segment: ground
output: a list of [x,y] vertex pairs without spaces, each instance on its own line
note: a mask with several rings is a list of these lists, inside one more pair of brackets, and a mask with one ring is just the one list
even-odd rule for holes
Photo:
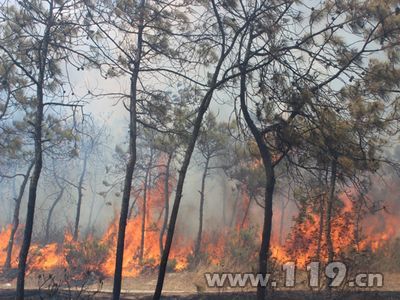
[[[205,287],[205,281],[199,272],[182,272],[167,274],[164,287],[164,291],[165,299],[255,299],[254,289],[248,288],[235,289],[227,287],[218,289]],[[378,289],[357,291],[348,289],[342,289],[333,293],[333,299],[400,299],[400,273],[386,273],[384,279],[384,287]],[[84,290],[97,299],[109,299],[112,288],[112,278],[104,278],[102,288],[99,290],[99,277],[92,273],[89,282],[84,284],[84,281],[74,280],[58,289],[57,295],[64,295],[64,298],[76,298],[80,291]],[[152,292],[156,283],[156,274],[147,274],[134,278],[125,278],[122,287],[122,299],[151,299]],[[304,283],[300,283],[295,289],[278,289],[270,293],[269,299],[326,299],[326,295],[316,291],[312,291],[305,286]],[[26,299],[40,299],[40,295],[45,298],[48,289],[43,287],[39,289],[39,283],[43,278],[39,279],[39,273],[32,273],[27,278],[26,284],[27,290],[27,295]],[[3,277],[0,281],[0,299],[13,299],[16,279],[8,280]],[[54,272],[56,278],[62,278],[62,272]],[[298,274],[299,278],[306,278],[304,274]],[[54,300],[62,297],[53,297]],[[100,291],[96,295],[94,291]]]

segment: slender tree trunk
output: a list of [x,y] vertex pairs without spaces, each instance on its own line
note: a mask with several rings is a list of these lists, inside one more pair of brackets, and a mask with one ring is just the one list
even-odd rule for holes
[[44,82],[50,35],[50,30],[53,24],[53,2],[50,1],[49,15],[39,53],[39,72],[36,84],[36,108],[34,124],[34,168],[29,187],[28,205],[27,210],[26,221],[23,240],[19,256],[18,273],[17,279],[16,296],[16,300],[23,300],[24,296],[25,276],[27,260],[32,237],[37,191],[39,181],[42,169],[43,160],[42,147],[42,129],[44,109]]
[[157,283],[153,299],[156,300],[160,299],[165,276],[166,269],[169,255],[172,244],[173,237],[181,200],[182,196],[184,182],[188,168],[195,145],[199,132],[204,115],[208,108],[210,100],[211,100],[212,94],[208,94],[206,98],[204,98],[200,106],[198,114],[195,122],[194,127],[188,146],[186,150],[185,155],[179,174],[176,190],[174,202],[171,213],[167,234],[164,250],[161,258]]
[[[224,40],[221,47],[221,54],[210,83],[210,88],[201,101],[194,124],[192,133],[190,137],[179,174],[173,207],[172,208],[170,220],[168,228],[165,246],[162,257],[161,258],[158,277],[153,299],[156,300],[160,299],[161,295],[166,271],[169,255],[171,248],[178,214],[182,195],[185,178],[199,133],[203,118],[208,109],[210,103],[213,95],[221,68],[224,61],[230,50],[225,51],[225,40]],[[218,13],[216,6],[215,1],[211,1],[215,13],[219,24],[222,22]]]
[[79,232],[79,228],[81,211],[83,195],[83,187],[85,176],[86,175],[88,158],[89,154],[86,151],[87,151],[86,149],[83,160],[83,167],[82,172],[79,179],[78,188],[77,186],[78,194],[77,208],[76,212],[74,229],[73,240],[76,241],[78,240]]
[[[282,200],[281,205],[281,214],[280,219],[279,236],[279,243],[282,247],[283,243],[283,230],[284,226],[285,212],[287,204],[286,205],[284,200]],[[289,198],[289,195],[288,196]]]
[[[118,230],[117,245],[115,270],[114,275],[113,298],[115,300],[119,299],[120,295],[122,275],[122,271],[124,247],[125,235],[129,206],[130,196],[133,174],[136,162],[136,94],[131,95],[130,113],[131,115],[130,134],[130,157],[126,167],[124,185]],[[136,81],[131,77],[131,92],[136,91]]]
[[208,157],[207,156],[202,176],[201,187],[200,196],[199,217],[199,225],[197,237],[196,241],[194,254],[195,258],[195,262],[198,263],[200,258],[201,246],[203,227],[204,202],[205,200],[205,184],[208,171],[208,169],[210,158]]
[[125,233],[129,208],[130,197],[133,174],[136,162],[136,149],[137,127],[137,86],[139,74],[143,43],[144,17],[144,12],[145,0],[141,0],[139,7],[138,30],[137,37],[136,54],[133,69],[131,76],[129,113],[130,114],[129,133],[129,154],[130,156],[126,167],[124,184],[121,207],[117,241],[116,258],[113,288],[113,299],[116,300],[120,299],[121,286],[122,280],[123,254],[124,254]]
[[143,262],[144,251],[145,241],[146,219],[147,207],[147,202],[148,188],[151,183],[151,170],[153,157],[153,153],[151,153],[149,163],[146,170],[144,185],[143,200],[142,225],[141,223],[141,239],[139,253],[139,262]]
[[[328,259],[327,264],[333,262],[334,256],[334,251],[332,239],[331,234],[331,225],[332,218],[333,204],[335,197],[336,178],[337,174],[337,159],[338,158],[334,157],[331,162],[331,173],[329,190],[329,194],[327,200],[326,211],[325,230],[327,249],[328,255]],[[331,290],[330,289],[330,284],[332,280],[328,279],[327,289]]]
[[61,189],[55,200],[50,208],[47,219],[46,224],[45,242],[48,243],[50,238],[50,228],[52,216],[57,205],[61,200],[63,196],[65,189],[65,187],[61,187]]
[[93,219],[94,207],[96,199],[97,191],[97,173],[95,170],[94,177],[94,185],[92,192],[92,196],[90,208],[88,223],[86,231],[86,236],[88,237],[91,233],[92,235],[92,225]]
[[[246,58],[241,67],[240,88],[240,100],[242,112],[245,120],[256,141],[262,160],[266,177],[265,195],[264,218],[263,224],[261,245],[259,255],[259,274],[265,277],[267,273],[267,268],[269,253],[272,226],[273,204],[273,196],[275,185],[275,176],[271,153],[270,152],[259,129],[255,125],[248,111],[246,100],[246,76],[245,72],[247,65]],[[266,287],[259,284],[257,287],[257,300],[264,300],[266,295]],[[248,54],[251,43],[251,41],[249,41],[247,52]]]
[[[18,268],[17,287],[17,299],[20,300],[24,299],[24,286],[25,280],[26,264],[32,237],[34,218],[37,190],[42,168],[42,147],[41,143],[42,135],[43,103],[41,100],[38,104],[36,115],[35,134],[35,165],[29,188],[28,205],[23,241],[20,252]],[[38,93],[43,101],[42,89],[42,85],[38,88],[42,91],[38,92]]]
[[[153,296],[154,300],[160,299],[164,281],[168,259],[172,243],[175,227],[180,205],[180,203],[182,196],[184,182],[191,158],[199,132],[203,118],[209,106],[213,93],[214,89],[211,89],[204,97],[198,111],[191,136],[187,147],[182,165],[180,169],[176,190],[174,202],[171,213],[164,250],[161,258],[158,277],[155,292]],[[219,64],[218,69],[215,73],[211,85],[215,86],[221,66]]]
[[137,198],[135,198],[133,202],[132,202],[130,206],[128,215],[128,219],[131,219],[132,218],[132,214],[133,214]]
[[164,247],[164,235],[168,225],[169,209],[169,184],[170,170],[170,166],[172,159],[172,154],[171,152],[168,156],[168,160],[166,166],[165,174],[164,187],[164,218],[161,230],[160,231],[159,243],[160,247],[160,256],[162,255]]
[[[9,200],[9,206],[8,204],[9,212],[7,215],[6,225],[7,224],[12,224],[13,222],[13,217],[14,213],[13,206],[15,209],[15,204],[14,202],[15,200],[18,196],[16,184],[17,178],[14,178],[12,182],[13,182],[12,187],[12,196]],[[17,168],[15,165],[14,171],[15,169],[14,174],[18,173],[17,172]]]
[[224,182],[222,183],[223,187],[223,191],[222,208],[222,215],[223,223],[224,229],[227,224],[226,215],[227,193],[227,185],[225,179],[225,177],[223,177],[220,179]]
[[249,195],[249,201],[246,207],[242,220],[240,228],[243,229],[249,212],[250,208],[252,203],[253,197],[252,195]]
[[361,219],[362,205],[361,198],[365,196],[362,194],[361,193],[359,200],[361,201],[357,201],[354,208],[354,213],[356,214],[355,218],[356,216],[354,231],[354,240],[357,251],[360,251],[359,243],[360,241],[360,225]]
[[319,211],[319,225],[318,240],[316,258],[317,256],[317,261],[319,261],[321,256],[321,248],[323,235],[324,229],[324,206],[325,194],[324,194],[320,196]]
[[14,243],[15,235],[19,225],[19,218],[20,208],[22,200],[31,171],[35,163],[31,163],[27,170],[20,187],[19,192],[16,198],[15,199],[15,205],[13,215],[12,223],[12,227],[7,247],[7,253],[4,268],[6,271],[11,268],[11,264],[12,254]]
[[241,190],[238,186],[237,191],[237,193],[235,199],[231,217],[230,222],[230,226],[231,230],[236,224],[235,223],[237,219],[237,209],[239,201],[239,199],[241,195]]
[[333,159],[331,163],[331,169],[330,188],[327,205],[326,212],[326,221],[325,219],[326,225],[325,224],[326,230],[326,239],[328,255],[328,264],[333,261],[334,256],[334,252],[332,240],[331,235],[331,222],[332,216],[333,204],[335,197],[336,176],[337,164],[337,160]]

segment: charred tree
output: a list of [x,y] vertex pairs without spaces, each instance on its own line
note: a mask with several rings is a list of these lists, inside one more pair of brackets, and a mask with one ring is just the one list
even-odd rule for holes
[[206,178],[208,173],[209,167],[210,157],[208,156],[207,155],[201,181],[201,190],[199,191],[200,195],[199,216],[199,223],[198,232],[196,240],[194,252],[195,262],[198,263],[200,259],[201,250],[201,246],[203,230],[203,218],[204,212],[205,192],[205,188]]
[[32,236],[35,210],[38,186],[43,164],[42,133],[44,109],[44,92],[45,78],[47,63],[51,30],[53,26],[53,8],[54,2],[50,1],[49,13],[47,18],[43,37],[41,41],[38,57],[38,77],[34,80],[36,89],[36,100],[34,126],[34,168],[29,187],[28,205],[27,210],[23,240],[20,251],[19,258],[17,283],[16,292],[16,300],[24,300],[24,293],[26,266]]
[[29,179],[29,176],[34,165],[35,164],[31,163],[23,178],[23,180],[20,186],[19,192],[16,198],[15,199],[15,205],[13,214],[12,225],[10,236],[7,246],[7,254],[4,266],[4,270],[6,270],[6,271],[11,268],[11,261],[14,242],[16,232],[19,226],[19,220],[20,208],[25,189]]
[[165,171],[164,188],[164,217],[162,226],[160,231],[159,242],[160,252],[160,256],[162,255],[164,248],[164,236],[168,225],[169,209],[169,190],[170,172],[170,168],[173,155],[174,154],[170,153],[169,152]]
[[[267,272],[269,252],[271,236],[273,208],[273,196],[275,185],[275,173],[271,154],[267,146],[262,133],[256,126],[249,113],[246,102],[246,71],[247,62],[246,59],[241,68],[240,85],[240,104],[244,118],[257,144],[262,160],[264,168],[266,179],[264,201],[264,213],[261,244],[259,254],[259,266],[258,273],[266,277]],[[257,287],[257,300],[264,300],[266,295],[266,287],[259,284]]]
[[144,183],[143,200],[142,214],[141,233],[141,238],[139,252],[139,260],[142,264],[144,254],[145,242],[146,220],[146,215],[148,212],[147,208],[148,194],[148,190],[151,185],[151,170],[153,162],[153,151],[151,148],[150,152],[151,151],[150,155],[149,162],[146,168]]
[[331,163],[331,170],[329,188],[329,193],[327,199],[326,211],[325,224],[325,233],[327,248],[328,257],[327,264],[333,262],[334,256],[334,251],[332,239],[332,217],[335,198],[335,192],[337,173],[337,157],[333,156]]
[[136,51],[135,60],[131,62],[133,67],[130,79],[130,91],[129,114],[130,118],[129,125],[129,158],[126,167],[123,191],[118,231],[115,270],[114,274],[113,297],[114,300],[118,300],[120,297],[122,277],[122,270],[125,239],[125,232],[128,218],[130,197],[132,181],[136,163],[137,155],[136,145],[137,133],[137,90],[142,52],[143,39],[144,21],[144,12],[145,0],[141,0],[139,6],[139,13]]
[[78,240],[79,232],[80,217],[81,213],[81,209],[83,197],[84,182],[87,170],[88,157],[89,155],[88,150],[86,149],[84,154],[83,161],[83,167],[80,176],[77,188],[78,195],[76,212],[75,219],[74,227],[73,240],[76,241]]
[[64,194],[65,188],[64,186],[60,187],[60,190],[56,198],[52,204],[49,210],[48,217],[47,215],[46,226],[45,241],[47,244],[50,240],[50,234],[51,220],[55,209],[58,204],[61,200]]

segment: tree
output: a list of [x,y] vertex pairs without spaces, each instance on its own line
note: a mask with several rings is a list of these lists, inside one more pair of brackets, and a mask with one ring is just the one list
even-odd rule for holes
[[[206,89],[196,110],[197,114],[193,123],[193,128],[185,151],[184,158],[179,173],[173,206],[171,213],[167,234],[164,250],[161,258],[157,283],[153,299],[160,299],[166,271],[168,259],[172,244],[173,237],[181,200],[184,182],[198,136],[203,119],[207,111],[215,91],[235,75],[230,77],[226,75],[230,70],[228,66],[226,72],[225,77],[220,78],[222,72],[224,74],[223,67],[230,56],[237,43],[240,34],[247,27],[247,23],[233,31],[232,27],[225,28],[217,2],[212,0],[209,5],[205,3],[200,3],[201,8],[207,12],[203,16],[209,21],[211,16],[215,24],[212,28],[216,28],[215,31],[210,33],[204,32],[193,34],[195,37],[199,36],[210,37],[210,41],[216,44],[219,50],[219,54],[216,54],[212,49],[209,44],[201,45],[203,47],[202,56],[206,58],[206,62],[210,57],[215,66],[209,72],[207,76],[207,84],[202,86]],[[231,36],[228,31],[233,32]]]
[[[32,109],[28,118],[32,124],[33,134],[32,139],[34,143],[34,167],[29,187],[28,206],[24,236],[19,258],[17,288],[17,299],[24,299],[24,284],[27,258],[31,241],[37,191],[43,163],[43,139],[46,133],[44,122],[48,122],[45,115],[45,107],[50,105],[63,106],[70,106],[63,102],[64,89],[61,84],[62,74],[59,63],[66,60],[65,53],[77,32],[75,23],[66,21],[65,17],[77,4],[73,2],[62,2],[50,0],[45,3],[38,1],[20,1],[14,4],[8,2],[1,7],[0,17],[3,21],[1,26],[2,30],[0,47],[1,55],[7,63],[14,65],[18,73],[26,82],[26,89],[25,94],[29,97],[28,112],[30,103]],[[60,96],[60,102],[52,101],[47,101],[47,97],[55,99]]]
[[[181,26],[186,19],[183,14],[179,14],[177,9],[179,4],[172,6],[167,3],[162,3],[142,0],[138,3],[134,1],[119,1],[115,3],[105,3],[101,2],[96,5],[88,3],[86,20],[87,24],[87,33],[98,55],[98,59],[104,62],[101,72],[105,70],[104,77],[129,76],[130,90],[128,94],[123,93],[116,95],[129,102],[126,106],[129,113],[129,157],[126,166],[122,198],[116,255],[116,262],[114,278],[113,299],[119,299],[121,286],[125,231],[129,209],[129,205],[133,175],[137,158],[136,140],[138,133],[138,124],[146,123],[138,117],[146,110],[146,104],[156,100],[160,101],[165,93],[151,92],[150,88],[143,85],[141,80],[147,73],[150,77],[152,72],[159,72],[159,67],[153,68],[154,63],[164,59],[168,62],[176,59],[183,50],[175,50],[169,39],[173,33],[173,28]],[[184,69],[184,59],[178,63]],[[149,115],[148,120],[152,121],[152,115]],[[149,124],[153,128],[158,128],[153,124]],[[172,70],[171,74],[179,72]]]
[[20,186],[18,196],[13,200],[15,200],[15,204],[12,223],[12,227],[9,240],[7,247],[7,256],[5,261],[4,268],[6,271],[11,268],[11,261],[15,235],[17,230],[19,226],[19,222],[20,208],[22,200],[29,178],[31,172],[33,167],[33,163],[31,163],[23,176],[23,180]]
[[[272,205],[276,179],[274,167],[301,145],[302,132],[309,130],[304,128],[303,120],[309,118],[310,113],[323,105],[328,111],[331,106],[340,110],[334,103],[337,98],[333,97],[336,85],[341,80],[345,82],[352,82],[356,76],[362,78],[362,61],[368,59],[368,54],[383,50],[378,42],[390,38],[390,34],[400,28],[392,22],[395,11],[391,6],[386,4],[381,7],[370,7],[352,3],[348,6],[322,2],[308,10],[306,15],[294,1],[283,1],[274,7],[269,7],[262,1],[255,7],[249,7],[249,13],[245,16],[250,19],[256,11],[259,17],[268,12],[268,20],[263,28],[258,24],[251,27],[241,46],[242,52],[238,67],[241,71],[240,90],[240,105],[244,119],[257,144],[262,160],[266,176],[263,231],[259,259],[259,272],[266,275],[272,222]],[[288,34],[288,23],[298,24],[298,28],[309,27],[310,32],[304,36]],[[348,26],[353,36],[360,41],[356,45],[350,46],[341,37],[344,28]],[[261,58],[267,61],[258,74],[247,71],[262,64]],[[257,291],[258,299],[264,299],[266,288],[260,285]],[[331,186],[330,195],[334,194],[335,174],[331,178]],[[332,172],[336,173],[336,156],[332,156]],[[387,21],[394,26],[390,29],[386,28]],[[325,72],[316,66],[325,66]],[[320,98],[325,98],[326,103],[321,103]],[[314,127],[323,126],[317,122]],[[355,14],[347,14],[350,10]]]
[[151,171],[153,167],[153,162],[155,154],[154,151],[153,147],[150,147],[150,150],[148,162],[147,166],[145,168],[145,174],[143,192],[142,214],[141,241],[140,239],[139,258],[140,262],[143,262],[144,249],[145,243],[146,219],[147,210],[148,192],[151,186]]
[[204,164],[201,182],[199,211],[199,224],[197,237],[194,249],[194,258],[196,263],[198,263],[200,259],[203,228],[203,220],[205,196],[206,179],[212,169],[218,168],[218,166],[212,166],[211,164],[213,159],[217,159],[218,156],[221,156],[226,144],[227,138],[227,125],[217,123],[217,118],[213,113],[209,112],[206,116],[200,133],[197,145],[201,155],[204,159]]
[[81,160],[82,162],[82,167],[81,172],[77,186],[76,185],[78,195],[77,200],[77,210],[76,210],[74,227],[73,238],[75,241],[78,240],[80,221],[81,210],[83,197],[84,183],[87,172],[88,164],[91,156],[96,153],[96,150],[99,145],[102,136],[102,132],[101,128],[97,128],[93,125],[91,121],[82,120],[83,124],[83,129],[79,136],[80,142],[80,152],[83,153]]
[[59,176],[56,171],[56,164],[54,160],[53,161],[53,168],[54,180],[59,190],[56,197],[53,202],[49,210],[47,217],[45,232],[45,242],[48,243],[50,239],[50,230],[52,217],[56,207],[59,204],[63,197],[66,189],[66,186],[60,182],[60,179],[64,179],[62,178],[58,178]]

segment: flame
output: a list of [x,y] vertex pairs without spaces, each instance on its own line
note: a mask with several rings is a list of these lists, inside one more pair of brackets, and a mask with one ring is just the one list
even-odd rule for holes
[[[63,243],[51,243],[46,245],[32,244],[28,260],[28,273],[36,270],[47,271],[60,268],[64,268],[76,270],[96,270],[107,276],[113,276],[115,265],[115,256],[118,228],[118,219],[116,216],[100,239],[90,236],[83,241],[73,241],[72,234],[66,231]],[[143,258],[140,259],[143,202],[143,195],[135,195],[136,205],[133,215],[127,222],[123,265],[123,277],[134,277],[146,272],[156,272],[160,258],[160,232],[163,224],[164,196],[164,176],[159,176],[154,185],[150,186],[147,195],[147,204]],[[400,221],[395,215],[384,209],[369,214],[357,225],[355,214],[355,192],[350,190],[338,196],[342,204],[338,212],[334,214],[332,221],[332,238],[335,254],[339,255],[350,250],[362,251],[368,248],[374,251],[378,251],[391,239],[397,235]],[[298,266],[305,266],[310,261],[315,259],[319,248],[321,261],[326,261],[327,257],[325,234],[323,234],[319,245],[320,220],[318,212],[308,209],[305,218],[301,219],[294,223],[284,245],[278,242],[277,230],[273,231],[270,250],[273,258],[280,263],[295,260]],[[259,242],[261,235],[261,229],[253,235],[254,218],[249,215],[243,223],[244,212],[250,201],[244,185],[240,188],[240,199],[234,219],[233,228],[222,228],[218,230],[204,232],[202,242],[202,252],[207,254],[209,264],[219,266],[226,262],[229,252],[234,248],[245,248],[249,237]],[[177,230],[170,256],[169,270],[178,272],[188,269],[193,256],[194,238]],[[12,226],[6,226],[0,232],[0,268],[4,265],[7,247]],[[12,259],[12,267],[16,268],[21,239],[21,227],[17,233]],[[392,207],[398,210],[395,199],[398,194],[394,193],[388,201]],[[251,257],[256,258],[258,250],[257,246],[251,245]],[[239,236],[244,231],[248,231],[245,240]],[[360,229],[360,235],[356,235],[357,229]],[[275,217],[281,215],[277,213]]]
[[[11,225],[7,225],[6,227],[1,230],[0,231],[0,254],[1,252],[0,259],[0,266],[3,266],[5,263],[6,259],[7,247],[11,233],[11,229],[12,229]],[[15,259],[15,257],[13,257],[12,261],[16,260]]]

